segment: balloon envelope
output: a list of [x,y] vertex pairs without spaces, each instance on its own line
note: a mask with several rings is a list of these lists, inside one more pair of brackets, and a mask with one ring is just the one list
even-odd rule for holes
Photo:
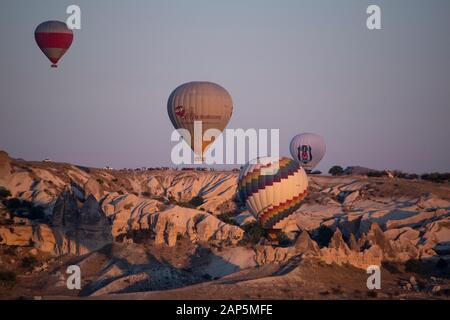
[[[224,88],[217,84],[209,82],[190,82],[179,86],[173,91],[169,97],[167,107],[170,120],[176,129],[184,129],[188,131],[190,135],[190,141],[186,141],[194,151],[194,121],[202,121],[202,136],[209,129],[217,129],[222,132],[227,125],[231,117],[233,108],[233,104],[231,96]],[[201,155],[197,154],[201,157],[206,149],[213,141],[205,141],[201,140]]]
[[52,67],[57,67],[58,62],[70,47],[73,41],[73,32],[67,27],[66,23],[58,21],[47,21],[42,23],[36,28],[35,33],[35,39],[37,44],[42,51],[46,56],[52,63]]
[[291,141],[290,146],[290,150],[292,157],[302,165],[306,170],[310,171],[320,162],[324,155],[326,150],[325,140],[319,135],[312,133],[303,133],[295,136]]
[[296,211],[300,206],[302,201],[306,195],[308,184],[308,178],[303,168],[295,161],[286,157],[278,158],[272,158],[266,157],[260,159],[256,164],[248,163],[241,169],[239,177],[238,188],[239,197],[246,205],[259,222],[264,229],[274,229],[278,223]]

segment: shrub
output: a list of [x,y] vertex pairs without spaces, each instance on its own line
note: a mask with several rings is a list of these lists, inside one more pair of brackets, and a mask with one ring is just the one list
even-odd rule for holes
[[406,272],[419,273],[422,271],[422,265],[420,261],[416,259],[411,259],[405,262],[405,270]]
[[224,213],[217,216],[218,219],[225,223],[238,226],[240,225],[233,219],[232,219],[234,215],[232,212],[228,212],[230,213]]
[[31,269],[37,263],[37,259],[33,256],[28,256],[23,258],[21,263],[21,267],[25,269]]
[[395,274],[399,274],[402,272],[399,269],[397,264],[391,262],[385,261],[386,262],[382,262],[382,267],[389,271],[391,273]]
[[154,240],[155,238],[155,234],[153,230],[149,229],[140,229],[136,230],[129,230],[126,235],[126,238],[131,239],[132,239],[134,243],[138,243],[137,244],[146,242],[148,240]]
[[263,236],[264,235],[264,231],[260,224],[257,222],[254,222],[246,224],[243,227],[244,231],[244,235],[243,242],[245,243],[254,244],[258,244]]
[[31,201],[21,200],[17,198],[11,198],[3,201],[3,203],[9,212],[15,216],[28,218],[32,220],[39,220],[45,218],[45,214],[44,207],[37,205],[36,207]]
[[[196,201],[192,202],[192,198],[189,202],[177,202],[174,200],[169,201],[169,203],[166,202],[166,204],[175,204],[181,207],[183,207],[193,209],[197,209],[197,205],[202,205],[197,203]],[[200,210],[205,211],[207,211],[203,208],[200,208]]]
[[405,179],[408,177],[408,174],[400,171],[394,171],[393,174],[396,178]]
[[6,225],[13,225],[14,224],[14,220],[12,219],[8,219],[4,220],[3,224]]
[[176,200],[175,199],[172,195],[170,195],[167,197],[167,201],[165,201],[165,204],[169,205],[172,204],[177,204]]
[[16,254],[17,246],[7,246],[5,250],[4,249],[4,254],[9,255],[15,256]]
[[0,283],[8,285],[15,285],[17,277],[15,272],[11,271],[5,271],[1,270],[0,273]]
[[138,229],[140,230],[135,230],[133,233],[133,238],[132,238],[135,243],[141,243],[146,241],[147,240],[154,240],[156,235],[153,230],[149,229]]
[[11,192],[7,189],[4,187],[0,186],[0,200],[2,200],[7,198],[11,196]]
[[22,207],[22,202],[20,199],[16,198],[11,198],[13,199],[4,200],[3,203],[9,211],[16,210]]
[[344,292],[341,287],[341,286],[338,285],[337,287],[333,287],[331,288],[331,292],[336,295],[340,295],[344,293]]
[[447,181],[450,181],[450,173],[443,173],[433,172],[435,173],[430,173],[422,174],[420,179],[430,181],[436,183],[443,183]]
[[101,179],[99,178],[95,180],[101,185],[104,184],[104,181]]
[[133,208],[133,203],[129,203],[125,205],[124,206],[125,211],[126,210],[131,210],[129,209]]
[[[197,208],[189,202],[178,202],[177,204],[174,200],[172,203],[176,203],[177,206],[193,209]],[[166,204],[170,204],[170,202],[166,202]]]
[[336,165],[332,167],[331,167],[328,172],[330,174],[334,176],[338,176],[343,174],[344,173],[344,169],[340,166]]
[[380,177],[387,176],[387,173],[383,171],[371,170],[373,171],[369,171],[367,174],[368,177]]
[[289,245],[291,241],[290,240],[284,232],[280,231],[277,235],[277,240],[279,245],[281,246],[285,246]]
[[151,198],[160,202],[164,202],[162,203],[166,202],[166,199],[164,197],[160,196],[154,196]]

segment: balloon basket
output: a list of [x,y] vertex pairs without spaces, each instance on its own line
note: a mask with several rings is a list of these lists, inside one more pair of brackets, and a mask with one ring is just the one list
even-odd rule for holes
[[59,67],[55,64],[52,64],[51,66],[52,68],[56,68]]

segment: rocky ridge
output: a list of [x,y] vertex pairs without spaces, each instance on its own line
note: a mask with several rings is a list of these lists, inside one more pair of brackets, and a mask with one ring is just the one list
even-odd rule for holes
[[[375,264],[421,261],[434,265],[448,266],[450,258],[450,190],[448,185],[437,185],[426,182],[384,178],[314,176],[310,178],[310,194],[300,209],[278,225],[288,237],[287,245],[275,246],[265,243],[249,243],[245,230],[255,219],[235,202],[237,173],[230,172],[152,171],[120,171],[78,167],[68,164],[29,162],[11,159],[3,152],[0,156],[0,185],[11,191],[12,197],[42,206],[46,217],[38,220],[12,214],[4,205],[1,209],[0,244],[35,249],[56,257],[67,256],[79,257],[80,264],[88,264],[89,259],[106,259],[105,269],[93,273],[93,283],[83,293],[99,295],[121,292],[175,288],[270,265],[291,265],[293,261],[319,261],[328,265],[351,266],[362,269]],[[116,253],[128,255],[132,250],[149,257],[146,261],[131,261],[120,267]],[[178,252],[185,257],[162,257],[159,251]],[[165,274],[170,284],[154,278],[158,272]],[[201,198],[201,203],[192,203],[194,197]]]

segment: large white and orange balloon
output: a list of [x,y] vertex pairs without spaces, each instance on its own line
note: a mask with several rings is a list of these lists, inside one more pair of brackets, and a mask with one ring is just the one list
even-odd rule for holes
[[52,67],[56,68],[58,62],[70,47],[73,41],[73,32],[67,27],[66,23],[59,21],[47,21],[42,23],[36,28],[35,33],[35,39],[37,44],[42,51],[45,55],[52,63]]
[[304,169],[295,161],[287,157],[277,158],[264,157],[259,159],[256,163],[248,163],[241,169],[239,177],[238,188],[239,197],[256,218],[264,229],[269,230],[277,229],[277,224],[297,210],[307,193],[308,179]]
[[326,148],[325,141],[320,135],[312,133],[302,133],[292,138],[290,145],[290,150],[292,157],[302,165],[307,171],[311,171],[321,160],[325,154]]
[[202,138],[207,129],[216,129],[223,132],[231,117],[233,109],[233,104],[231,96],[224,88],[217,84],[209,82],[190,82],[179,86],[170,95],[167,106],[169,117],[172,123],[176,129],[184,129],[188,131],[190,135],[190,141],[186,141],[198,157],[199,156],[203,157],[204,152],[213,141],[201,140],[201,152],[199,147],[196,152],[194,145],[194,121],[202,121]]

